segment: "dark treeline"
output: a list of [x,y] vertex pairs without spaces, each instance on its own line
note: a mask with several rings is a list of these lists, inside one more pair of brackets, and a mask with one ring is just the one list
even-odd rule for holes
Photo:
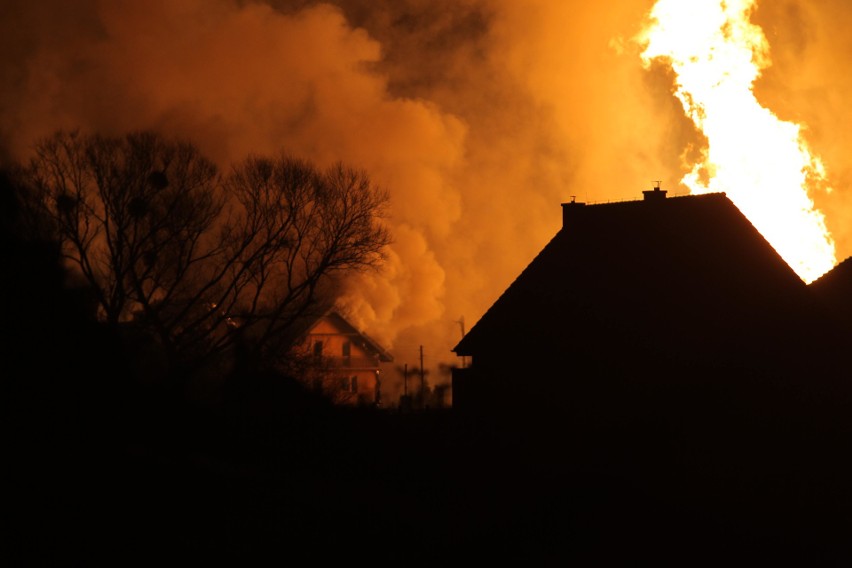
[[78,280],[90,296],[94,316],[112,329],[153,346],[136,354],[147,361],[162,359],[161,374],[211,373],[240,357],[264,368],[286,363],[275,359],[288,348],[302,319],[322,312],[334,299],[336,278],[349,271],[378,267],[390,238],[380,220],[389,196],[373,184],[366,173],[340,164],[321,170],[302,160],[283,155],[271,158],[252,155],[223,174],[189,142],[167,139],[153,132],[136,132],[116,137],[60,132],[37,143],[33,158],[15,171],[27,229],[59,245],[59,253],[69,269],[69,276]]

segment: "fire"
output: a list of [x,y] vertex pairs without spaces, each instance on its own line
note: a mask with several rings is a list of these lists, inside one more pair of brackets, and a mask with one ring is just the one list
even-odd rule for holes
[[704,134],[708,142],[701,159],[681,181],[692,193],[725,192],[804,281],[811,282],[832,268],[836,263],[834,242],[826,227],[824,217],[809,197],[808,188],[827,187],[825,168],[819,158],[812,155],[801,135],[799,124],[782,121],[757,101],[753,91],[754,82],[770,63],[768,43],[760,27],[750,22],[749,18],[756,5],[756,0],[658,0],[651,11],[649,23],[639,38],[643,46],[642,61],[647,68],[653,60],[661,59],[671,66],[677,76],[675,96],[680,100],[687,115]]

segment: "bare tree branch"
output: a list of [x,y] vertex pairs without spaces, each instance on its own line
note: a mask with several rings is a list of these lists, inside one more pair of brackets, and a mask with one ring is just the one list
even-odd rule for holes
[[194,365],[219,355],[234,345],[236,326],[242,341],[248,340],[262,356],[274,358],[283,338],[293,331],[295,323],[326,299],[319,294],[341,273],[377,267],[391,238],[381,222],[389,196],[375,187],[366,173],[337,164],[321,172],[308,162],[287,156],[247,158],[224,177],[189,143],[167,140],[152,132],[138,132],[119,137],[88,136],[75,132],[59,132],[39,143],[24,176],[40,198],[35,202],[49,218],[67,259],[92,288],[99,304],[100,318],[116,326],[131,321],[155,334],[174,361]]

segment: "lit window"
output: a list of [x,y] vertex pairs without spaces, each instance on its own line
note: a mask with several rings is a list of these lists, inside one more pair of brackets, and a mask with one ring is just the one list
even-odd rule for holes
[[339,378],[339,387],[340,391],[351,393],[356,393],[358,390],[358,380],[357,376],[353,376],[349,377],[343,377]]
[[343,366],[347,367],[351,366],[351,342],[345,341],[342,346]]

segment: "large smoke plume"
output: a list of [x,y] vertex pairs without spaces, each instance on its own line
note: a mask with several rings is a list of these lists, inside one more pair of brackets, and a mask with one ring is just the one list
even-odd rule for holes
[[[144,128],[193,140],[224,168],[249,154],[286,151],[322,164],[340,160],[364,169],[391,194],[394,244],[383,272],[361,275],[349,284],[346,301],[357,324],[393,349],[398,361],[415,361],[417,345],[426,345],[427,363],[456,362],[450,350],[459,337],[459,317],[471,326],[560,226],[560,202],[635,198],[657,178],[671,191],[688,168],[683,159],[703,142],[671,94],[672,78],[663,66],[643,70],[633,41],[654,1],[630,0],[603,7],[599,2],[544,0],[404,0],[260,1],[222,0],[28,1],[6,1],[0,23],[4,83],[0,89],[0,139],[5,158],[25,159],[34,141],[60,127],[115,133]],[[839,0],[812,1],[774,0],[755,14],[769,37],[774,63],[758,84],[758,97],[782,118],[807,123],[806,136],[816,154],[823,157],[835,191],[818,199],[843,259],[852,252],[852,165],[849,161],[852,79],[846,71],[852,6]]]

